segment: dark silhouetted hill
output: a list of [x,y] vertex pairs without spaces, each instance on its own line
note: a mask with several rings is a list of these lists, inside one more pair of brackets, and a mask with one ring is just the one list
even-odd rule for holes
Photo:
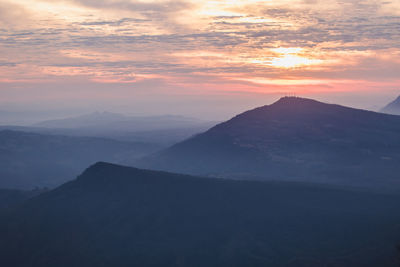
[[206,132],[175,145],[153,156],[140,161],[136,164],[142,167],[183,173],[224,177],[240,179],[279,180],[287,180],[315,182],[366,187],[376,189],[400,189],[400,117],[323,103],[309,99],[293,97],[284,97],[275,103],[242,113],[228,121],[217,125]]
[[389,114],[400,115],[400,96],[399,96],[392,102],[388,104],[388,105],[381,109],[381,112]]
[[290,183],[239,181],[203,178],[124,167],[98,162],[73,181],[69,182],[58,188],[27,201],[5,219],[0,221],[0,266],[22,266],[95,267],[110,266],[271,266],[277,267],[284,266],[396,266],[396,246],[400,236],[399,196],[333,189],[321,186]]
[[106,160],[112,162],[124,162],[126,158],[136,157],[140,157],[157,150],[158,146],[152,144],[123,142],[101,138],[87,137],[71,137],[63,136],[38,134],[23,132],[5,130],[0,132],[0,188],[29,189],[37,187],[54,187],[73,179],[89,165],[101,160]]

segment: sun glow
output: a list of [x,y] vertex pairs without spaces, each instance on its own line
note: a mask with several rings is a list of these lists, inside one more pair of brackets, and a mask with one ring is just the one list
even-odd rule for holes
[[318,64],[322,62],[321,60],[308,58],[300,54],[302,52],[302,48],[287,48],[279,47],[281,48],[272,49],[272,51],[278,54],[277,57],[275,57],[269,61],[269,65],[279,68],[292,68],[311,65]]
[[275,67],[284,68],[292,68],[309,65],[316,64],[321,62],[320,60],[316,60],[310,59],[307,58],[294,55],[286,55],[283,57],[275,58],[271,60],[271,65]]

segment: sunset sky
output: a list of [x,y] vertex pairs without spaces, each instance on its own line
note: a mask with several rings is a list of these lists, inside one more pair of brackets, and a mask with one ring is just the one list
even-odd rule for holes
[[207,118],[228,116],[243,109],[269,103],[281,95],[292,94],[366,108],[378,107],[400,93],[400,0],[345,0],[341,1],[295,0],[264,1],[252,0],[220,1],[76,0],[0,0],[0,109],[44,109],[109,110],[142,114],[184,114]]

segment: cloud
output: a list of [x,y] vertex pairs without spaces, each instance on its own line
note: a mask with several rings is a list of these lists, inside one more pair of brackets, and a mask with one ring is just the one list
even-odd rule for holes
[[[70,82],[72,78],[97,83],[106,82],[110,85],[127,82],[137,85],[157,86],[168,88],[187,88],[187,90],[225,89],[260,91],[295,90],[290,85],[296,84],[297,88],[308,85],[319,90],[336,90],[343,81],[354,81],[364,84],[376,81],[386,88],[385,82],[389,82],[391,89],[400,67],[400,16],[393,2],[348,0],[340,1],[295,0],[291,1],[236,1],[235,5],[227,1],[178,1],[66,0],[57,2],[46,0],[18,0],[22,4],[0,3],[0,48],[2,52],[0,80],[7,81],[57,81]],[[280,53],[273,50],[278,47],[295,48],[297,52]],[[291,58],[305,64],[271,64],[275,62],[285,62]],[[307,82],[313,79],[323,82],[311,85]],[[342,81],[332,86],[333,80]],[[282,85],[284,79],[288,85]]]
[[166,1],[155,1],[151,2],[133,1],[123,1],[101,0],[70,0],[73,2],[86,6],[94,8],[107,9],[112,9],[136,11],[145,12],[157,12],[161,13],[166,11],[167,13],[180,11],[188,8],[193,5],[188,2],[176,0]]
[[18,64],[17,63],[13,62],[8,62],[0,61],[0,67],[14,67]]
[[147,20],[163,22],[164,23],[163,27],[168,26],[165,23],[169,23],[168,27],[178,28],[182,25],[176,23],[175,15],[191,9],[195,6],[193,3],[188,2],[179,0],[157,1],[152,1],[150,2],[122,0],[118,1],[108,0],[70,0],[70,2],[94,9],[109,10],[113,10],[126,12],[128,11],[133,13],[139,15]]
[[92,21],[88,21],[80,23],[78,24],[85,26],[93,26],[98,25],[103,26],[101,25],[120,26],[130,22],[134,22],[139,23],[152,21],[148,19],[141,19],[127,18],[123,18],[118,20],[114,20]]
[[31,20],[31,15],[29,11],[27,9],[20,5],[8,2],[0,2],[0,26],[2,26],[2,28],[7,29],[11,27],[13,28],[17,28],[22,26],[26,26]]

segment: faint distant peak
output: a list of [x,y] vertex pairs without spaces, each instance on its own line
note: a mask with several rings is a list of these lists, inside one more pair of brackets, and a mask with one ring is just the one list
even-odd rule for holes
[[129,119],[129,116],[123,115],[125,114],[116,113],[105,111],[101,112],[94,113],[90,116],[85,117],[89,120],[92,119],[92,120],[109,121],[124,121]]
[[92,113],[79,116],[80,117],[92,117],[97,118],[95,117],[104,118],[122,118],[126,117],[125,115],[117,113],[106,111],[96,111]]
[[117,115],[121,116],[122,114],[112,112],[106,111],[96,111],[90,114],[95,115]]
[[383,108],[380,111],[384,113],[392,114],[396,115],[400,115],[400,94],[395,100],[391,102]]

